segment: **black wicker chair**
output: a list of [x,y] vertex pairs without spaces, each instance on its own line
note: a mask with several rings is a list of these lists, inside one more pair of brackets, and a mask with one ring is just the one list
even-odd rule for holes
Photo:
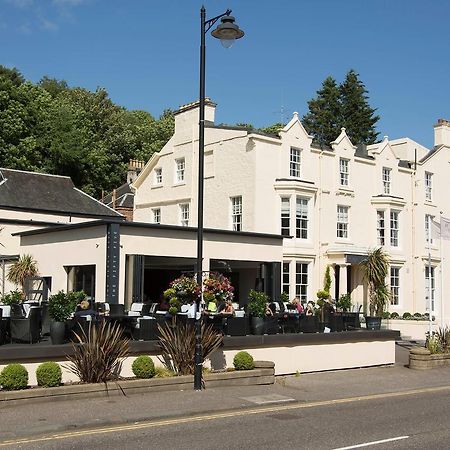
[[20,342],[35,343],[39,341],[40,337],[41,309],[40,307],[31,307],[27,318],[19,318],[11,317],[10,325],[11,341],[14,342]]
[[138,318],[134,329],[132,335],[133,339],[138,340],[146,341],[155,340],[157,337],[157,320],[154,318],[147,317],[149,318]]
[[11,319],[14,318],[25,318],[25,313],[22,305],[20,304],[12,304],[11,306],[10,315]]
[[42,302],[41,305],[42,308],[41,313],[41,336],[49,335],[50,333],[50,324],[51,320],[49,314],[48,305],[49,307],[48,302]]
[[123,304],[109,304],[109,314],[112,315],[125,315],[125,305]]

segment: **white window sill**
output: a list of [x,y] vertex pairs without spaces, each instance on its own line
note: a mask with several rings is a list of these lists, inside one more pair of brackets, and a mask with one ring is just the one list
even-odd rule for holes
[[176,182],[171,186],[175,187],[182,186],[186,185],[186,181],[179,181],[181,182]]
[[161,184],[155,184],[151,186],[151,189],[155,189],[162,188],[164,186],[163,183],[159,183]]
[[338,189],[340,191],[353,193],[354,191],[354,189],[348,186],[344,186],[340,185]]

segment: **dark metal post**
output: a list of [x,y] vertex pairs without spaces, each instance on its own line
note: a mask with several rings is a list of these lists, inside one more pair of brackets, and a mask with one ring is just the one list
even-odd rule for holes
[[195,341],[195,361],[194,384],[194,390],[202,390],[202,368],[203,360],[201,322],[200,305],[203,287],[202,284],[203,240],[203,206],[204,176],[204,127],[205,105],[205,30],[206,13],[204,6],[201,7],[201,35],[200,58],[200,94],[199,117],[199,149],[198,156],[199,160],[198,181],[198,194],[197,198],[198,202],[197,237],[197,283],[200,287],[201,291],[200,297],[196,299],[196,306],[195,329],[196,336]]

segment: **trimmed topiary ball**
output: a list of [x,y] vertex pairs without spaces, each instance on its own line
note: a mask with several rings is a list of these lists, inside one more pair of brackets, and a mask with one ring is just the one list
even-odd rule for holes
[[1,371],[0,376],[0,384],[3,389],[8,390],[18,390],[27,388],[28,384],[28,374],[27,370],[23,365],[19,364],[9,364]]
[[250,370],[254,368],[254,360],[253,358],[248,352],[244,351],[239,351],[235,356],[233,360],[233,363],[236,370]]
[[137,378],[143,378],[145,379],[154,377],[156,373],[154,363],[151,357],[142,355],[137,357],[132,364],[132,370],[134,374]]
[[60,366],[57,363],[53,362],[45,362],[40,364],[36,370],[36,377],[38,386],[47,387],[53,387],[61,385],[62,373]]

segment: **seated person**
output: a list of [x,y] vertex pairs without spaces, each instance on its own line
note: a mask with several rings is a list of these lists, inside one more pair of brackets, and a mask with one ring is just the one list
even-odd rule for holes
[[300,314],[301,314],[305,311],[304,310],[299,297],[297,295],[291,302],[291,303],[294,307],[295,311],[296,312]]
[[170,305],[166,298],[162,298],[160,302],[157,307],[157,311],[168,311],[170,307]]
[[89,301],[85,300],[83,300],[78,306],[77,304],[77,309],[75,313],[74,312],[74,317],[83,317],[90,316],[93,318],[97,317],[98,313],[91,308]]
[[270,317],[273,316],[273,312],[269,305],[270,304],[266,304],[265,315],[266,317]]
[[224,304],[222,308],[219,310],[218,308],[218,312],[223,315],[234,315],[234,308],[231,300],[227,300]]
[[306,308],[306,312],[305,310],[307,316],[313,316],[315,311],[314,304],[314,302],[310,301],[307,304]]
[[272,315],[275,315],[277,312],[277,308],[275,303],[274,302],[270,302],[272,303],[269,303],[269,307],[272,312]]

